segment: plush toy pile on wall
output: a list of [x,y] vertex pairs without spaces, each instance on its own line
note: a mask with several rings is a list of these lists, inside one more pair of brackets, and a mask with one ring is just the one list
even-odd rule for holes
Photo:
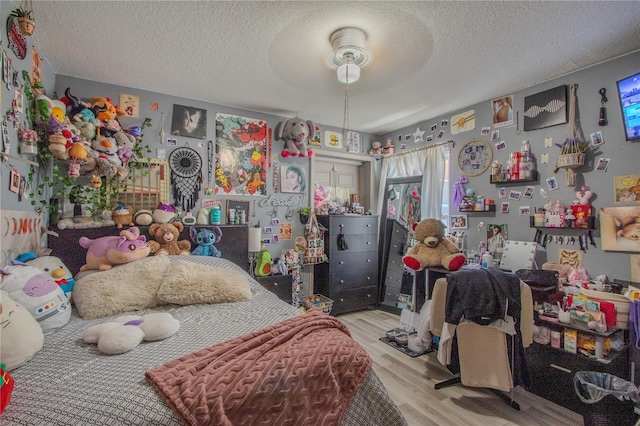
[[80,269],[81,271],[98,269],[102,271],[111,269],[115,265],[131,262],[148,256],[151,251],[144,235],[140,235],[140,230],[136,227],[132,227],[128,229],[121,231],[118,236],[108,236],[95,239],[90,239],[86,237],[81,237],[79,243],[83,248],[87,249],[86,262]]
[[93,326],[86,330],[83,335],[83,339],[86,343],[97,344],[98,350],[103,353],[111,355],[115,355],[125,353],[139,345],[143,340],[149,342],[163,340],[175,334],[180,329],[180,323],[171,314],[164,312],[159,313],[153,313],[142,316],[134,315],[130,315],[118,317],[111,321]]
[[36,320],[45,334],[53,332],[67,324],[71,317],[71,304],[60,287],[48,276],[44,274],[37,268],[18,261],[12,261],[12,265],[0,268],[2,290],[6,291],[9,297],[24,307]]
[[222,240],[222,230],[217,226],[210,229],[206,228],[202,228],[199,230],[194,226],[189,227],[189,235],[191,239],[197,246],[192,253],[193,255],[206,256],[221,257],[221,252],[213,245]]
[[454,243],[449,240],[444,238],[445,226],[440,220],[434,219],[425,219],[420,222],[414,223],[413,231],[417,242],[402,259],[404,264],[411,269],[418,271],[430,266],[441,266],[447,270],[454,271],[460,268],[466,262],[466,258]]
[[[44,339],[44,335],[40,326],[34,317],[28,312],[26,308],[9,296],[10,295],[4,290],[0,292],[0,322],[2,325],[1,331],[2,339],[0,339],[0,358],[5,365],[7,371],[11,371],[27,362],[43,347]],[[4,395],[4,388],[2,392]]]
[[180,222],[175,222],[173,223],[162,223],[164,224],[153,223],[149,229],[149,233],[153,240],[149,241],[150,252],[157,255],[190,255],[191,243],[186,240],[178,240],[180,234],[184,228],[184,225]]
[[70,88],[66,88],[64,97],[58,100],[51,99],[43,95],[39,95],[36,100],[36,125],[46,133],[50,151],[56,158],[67,162],[70,177],[87,176],[126,178],[127,174],[126,166],[129,159],[135,158],[134,151],[138,139],[135,127],[125,131],[117,120],[118,116],[126,115],[107,97],[92,97],[90,102],[83,102],[71,93]]
[[293,118],[281,121],[277,127],[277,140],[285,140],[285,145],[281,155],[285,158],[290,156],[311,157],[314,151],[307,149],[308,140],[314,134],[314,123],[309,120],[305,120],[299,117],[293,117]]

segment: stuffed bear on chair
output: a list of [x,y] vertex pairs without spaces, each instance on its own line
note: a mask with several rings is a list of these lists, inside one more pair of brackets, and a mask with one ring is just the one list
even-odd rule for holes
[[434,219],[425,219],[420,222],[414,223],[413,228],[415,237],[418,241],[402,259],[404,264],[413,270],[420,271],[429,266],[441,266],[447,270],[454,271],[458,269],[466,262],[466,258],[454,243],[444,237],[445,226],[440,220]]

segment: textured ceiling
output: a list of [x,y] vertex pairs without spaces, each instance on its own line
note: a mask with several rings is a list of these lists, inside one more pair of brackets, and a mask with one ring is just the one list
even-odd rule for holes
[[87,79],[282,116],[300,116],[320,124],[343,127],[344,87],[337,82],[335,71],[324,65],[331,50],[329,36],[337,29],[347,26],[360,27],[367,35],[367,46],[374,56],[373,62],[363,69],[359,81],[349,86],[349,128],[380,135],[469,106],[640,49],[640,2],[590,1],[586,2],[444,1],[439,2],[353,1],[347,2],[305,1],[283,2],[257,1],[32,1],[37,27],[34,36],[58,74]]

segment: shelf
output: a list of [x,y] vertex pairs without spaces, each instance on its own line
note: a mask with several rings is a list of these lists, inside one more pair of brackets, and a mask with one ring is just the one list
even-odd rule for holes
[[490,183],[496,185],[511,186],[520,185],[528,183],[539,183],[539,173],[535,169],[532,173],[532,177],[528,179],[523,179],[507,181],[494,181],[492,176],[490,174]]
[[580,359],[603,364],[609,364],[617,358],[626,354],[625,350],[628,346],[624,346],[620,351],[610,350],[608,354],[604,358],[600,359],[593,357],[587,356],[579,352],[574,353],[567,351],[562,348],[555,348],[548,344],[542,344],[534,341],[533,344],[537,347],[544,348],[544,350],[552,352],[557,352],[570,355],[576,357]]
[[563,328],[567,328],[590,334],[597,335],[595,336],[609,337],[618,332],[622,330],[615,327],[604,332],[600,332],[581,326],[570,323],[563,323],[559,321],[555,321],[546,317],[538,315],[537,317],[539,321],[544,323]]
[[530,216],[529,220],[530,222],[530,227],[539,229],[558,230],[578,231],[593,230],[597,229],[595,225],[595,221],[596,217],[591,215],[588,219],[589,228],[577,228],[559,227],[534,226],[534,216]]
[[495,212],[496,210],[496,205],[494,204],[488,206],[488,209],[482,210],[467,210],[459,209],[459,212],[462,213],[476,213],[491,212]]

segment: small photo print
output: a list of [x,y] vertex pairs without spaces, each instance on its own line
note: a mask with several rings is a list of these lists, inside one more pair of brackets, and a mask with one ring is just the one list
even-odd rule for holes
[[481,135],[482,135],[486,136],[490,134],[491,127],[482,127],[481,130]]
[[451,218],[450,229],[467,229],[468,227],[467,215],[452,215]]
[[500,212],[503,213],[508,213],[509,211],[509,202],[502,202]]
[[19,172],[16,170],[11,170],[10,175],[10,182],[9,189],[10,191],[15,193],[19,193],[20,187],[21,176]]
[[506,188],[502,187],[498,189],[498,197],[501,198],[506,198],[507,196],[506,192]]
[[272,240],[274,244],[275,244],[279,243],[280,239],[279,240],[279,235],[275,234],[273,235],[272,236]]
[[406,148],[406,144],[402,143],[400,146],[400,150],[405,150]]
[[272,227],[268,226],[266,226],[263,228],[263,232],[266,234],[272,234]]
[[523,196],[527,198],[532,198],[535,190],[536,189],[532,186],[527,186]]
[[436,130],[437,128],[437,123],[433,123],[435,124],[432,124],[430,128],[432,132]]
[[270,245],[271,243],[271,239],[269,238],[264,238],[262,241],[262,243],[266,245]]
[[279,218],[276,217],[272,218],[271,223],[271,224],[276,226],[280,224]]
[[530,206],[520,206],[519,209],[519,214],[522,215],[526,215],[526,216],[530,215]]
[[433,135],[428,135],[426,141],[429,142],[433,141],[433,137],[434,139]]
[[521,198],[521,192],[519,191],[510,191],[509,194],[509,199],[518,200]]
[[177,139],[171,138],[167,138],[167,145],[170,146],[177,146]]
[[412,135],[410,134],[406,134],[405,137],[405,141],[407,141],[411,140]]
[[601,131],[599,131],[590,134],[591,142],[592,142],[592,146],[598,146],[604,144],[603,136]]
[[440,130],[437,135],[438,138],[442,138],[443,137],[445,133],[444,130]]
[[596,168],[596,171],[605,172],[607,171],[608,165],[610,161],[610,159],[608,158],[600,158],[598,161]]
[[502,141],[496,143],[495,146],[496,150],[498,151],[502,150],[506,148],[506,143],[503,139]]
[[499,130],[493,130],[491,133],[491,139],[493,142],[497,142],[499,139]]
[[443,119],[442,121],[441,119],[441,127],[447,127],[449,125],[449,121],[447,119]]
[[546,179],[546,182],[549,190],[552,191],[557,190],[559,187],[557,181],[555,177],[551,177]]

